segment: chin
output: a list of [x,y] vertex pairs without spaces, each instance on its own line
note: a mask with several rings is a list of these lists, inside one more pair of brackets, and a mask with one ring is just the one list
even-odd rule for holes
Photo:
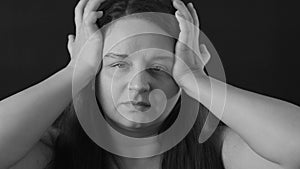
[[111,119],[109,123],[111,127],[112,127],[119,132],[128,136],[135,137],[145,137],[155,135],[158,133],[158,128],[160,125],[161,124],[157,122],[155,123],[145,124],[133,122],[128,120],[124,118],[125,119]]
[[[129,120],[125,119],[123,119],[122,122],[119,122],[118,125],[123,127],[124,128],[128,130],[142,130],[150,128],[153,128],[159,125],[159,123],[154,121],[155,122],[147,123],[141,123],[133,122]],[[134,119],[137,120],[143,120],[141,119]]]

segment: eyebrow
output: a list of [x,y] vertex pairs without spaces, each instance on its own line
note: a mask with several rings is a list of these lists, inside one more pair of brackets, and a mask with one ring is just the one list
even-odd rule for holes
[[[120,54],[109,52],[111,53],[107,53],[104,57],[106,58],[110,58],[119,59],[123,60],[128,57],[128,54]],[[154,59],[165,60],[172,60],[172,56],[167,55],[163,55],[159,54],[160,55],[156,55],[154,58]]]
[[109,58],[110,57],[111,58],[120,59],[124,59],[129,56],[126,54],[121,54],[111,53],[112,52],[108,53],[103,57]]

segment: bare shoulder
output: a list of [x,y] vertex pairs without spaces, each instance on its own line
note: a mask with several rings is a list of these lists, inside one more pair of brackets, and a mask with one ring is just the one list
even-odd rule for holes
[[49,148],[48,146],[47,146],[43,143],[39,141],[35,145],[27,154],[28,155],[24,156],[20,161],[19,160],[16,164],[9,168],[10,169],[44,169],[49,161],[50,161],[52,156],[52,152]]
[[222,157],[224,165],[226,169],[283,169],[282,167],[277,164],[270,161],[262,157],[252,150],[244,140],[234,131],[231,128],[227,127],[223,130],[223,136]]
[[53,156],[53,151],[50,145],[51,141],[51,137],[52,137],[54,133],[54,131],[50,129],[48,130],[47,130],[43,136],[31,149],[25,156],[14,165],[8,169],[45,169],[46,165],[50,162]]

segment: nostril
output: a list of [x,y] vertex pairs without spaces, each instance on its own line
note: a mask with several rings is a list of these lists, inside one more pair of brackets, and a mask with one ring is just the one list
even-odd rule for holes
[[141,92],[145,92],[150,91],[150,86],[147,82],[147,84],[143,83],[136,83],[132,84],[132,82],[129,86],[129,90],[135,90]]
[[146,86],[148,87],[151,80],[151,78],[146,71],[144,71],[146,72],[142,71],[137,73],[131,78],[129,84],[130,82],[131,86]]

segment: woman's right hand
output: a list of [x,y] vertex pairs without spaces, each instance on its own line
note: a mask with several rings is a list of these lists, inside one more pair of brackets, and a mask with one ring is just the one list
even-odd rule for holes
[[96,11],[100,5],[104,0],[80,0],[74,10],[75,16],[74,18],[76,27],[76,36],[70,34],[68,37],[68,42],[67,46],[69,53],[71,57],[71,62],[67,65],[75,69],[76,64],[76,68],[80,67],[80,70],[89,71],[93,71],[93,73],[97,73],[100,69],[101,62],[102,58],[103,40],[102,34],[100,30],[96,24],[97,19],[103,16],[103,11]]

